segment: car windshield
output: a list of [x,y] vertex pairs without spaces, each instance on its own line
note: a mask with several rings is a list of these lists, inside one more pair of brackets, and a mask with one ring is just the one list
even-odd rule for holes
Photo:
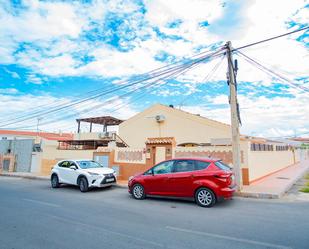
[[216,161],[215,164],[216,166],[223,170],[231,170],[231,167],[230,167],[222,162],[223,161]]
[[103,167],[102,165],[97,162],[93,161],[77,161],[77,162],[80,167],[80,168],[85,169],[95,168],[99,168]]

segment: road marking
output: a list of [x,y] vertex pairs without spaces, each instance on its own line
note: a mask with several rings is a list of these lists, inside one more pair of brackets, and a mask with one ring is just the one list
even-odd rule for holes
[[80,226],[80,225],[93,229],[101,230],[107,233],[116,234],[114,235],[120,236],[133,240],[149,244],[155,246],[165,248],[167,248],[162,244],[144,239],[133,236],[119,232],[109,230],[99,226],[88,224],[81,222],[77,221],[73,221],[73,219],[63,217],[59,217],[54,215],[46,214],[48,216],[54,219],[56,219],[62,222],[64,221],[71,224]]
[[290,247],[284,246],[275,244],[257,241],[253,240],[238,238],[217,234],[204,232],[191,230],[187,229],[179,228],[170,226],[166,226],[166,229],[182,232],[186,233],[190,233],[192,234],[206,236],[215,238],[219,239],[223,239],[232,241],[244,243],[261,246],[264,246],[268,248],[287,249],[293,249]]
[[53,207],[62,207],[59,205],[47,202],[36,200],[23,198],[25,199],[22,200],[26,201],[39,204]]

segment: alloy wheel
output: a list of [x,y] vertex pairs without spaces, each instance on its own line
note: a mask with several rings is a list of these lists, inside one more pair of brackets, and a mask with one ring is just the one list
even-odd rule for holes
[[198,194],[198,199],[201,204],[205,205],[205,206],[210,204],[212,201],[212,195],[206,190],[201,190]]
[[144,196],[144,189],[141,185],[137,184],[139,185],[135,185],[133,189],[133,196],[137,199],[142,199]]
[[212,207],[216,202],[216,197],[212,190],[211,190],[207,188],[201,188],[196,192],[195,197],[195,199],[198,205],[202,206],[203,207]]

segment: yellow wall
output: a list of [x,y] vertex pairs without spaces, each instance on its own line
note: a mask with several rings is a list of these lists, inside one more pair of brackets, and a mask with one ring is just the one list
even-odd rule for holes
[[93,152],[96,150],[59,150],[57,149],[58,145],[58,142],[56,141],[43,140],[42,145],[43,152],[42,153],[42,159],[49,159],[53,160],[54,159],[58,160],[67,159],[92,159],[93,157]]
[[[119,125],[119,135],[130,147],[139,148],[144,147],[146,139],[150,137],[175,137],[176,143],[178,144],[186,142],[205,143],[209,142],[213,138],[231,138],[230,130],[230,126],[222,123],[211,120],[176,109],[168,107],[163,105],[157,104],[127,120]],[[161,123],[156,122],[155,117],[157,115],[165,115],[165,121]]]
[[[271,173],[277,171],[286,167],[295,163],[294,162],[293,152],[289,150],[287,151],[249,151],[248,155],[249,167],[249,181],[252,181]],[[298,156],[296,156],[297,160]]]
[[100,139],[100,134],[104,132],[83,132],[81,133],[74,133],[73,138],[75,140],[93,140]]
[[[180,152],[188,152],[189,154],[191,151],[193,156],[194,154],[194,152],[202,152],[206,151],[221,152],[232,152],[232,146],[230,145],[226,146],[213,146],[193,147],[177,147],[176,146],[175,151]],[[242,153],[241,167],[243,168],[247,168],[248,166],[248,150],[249,142],[247,141],[240,141],[240,150]],[[229,165],[232,166],[232,164]]]

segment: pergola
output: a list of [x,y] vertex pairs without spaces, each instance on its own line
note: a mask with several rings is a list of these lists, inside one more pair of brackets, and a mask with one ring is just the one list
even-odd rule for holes
[[78,134],[80,131],[80,123],[83,122],[90,123],[90,130],[88,131],[92,132],[92,124],[99,124],[103,126],[103,132],[106,132],[108,126],[113,126],[118,125],[124,121],[111,116],[103,116],[101,117],[96,117],[86,118],[76,119],[76,120],[78,124]]

